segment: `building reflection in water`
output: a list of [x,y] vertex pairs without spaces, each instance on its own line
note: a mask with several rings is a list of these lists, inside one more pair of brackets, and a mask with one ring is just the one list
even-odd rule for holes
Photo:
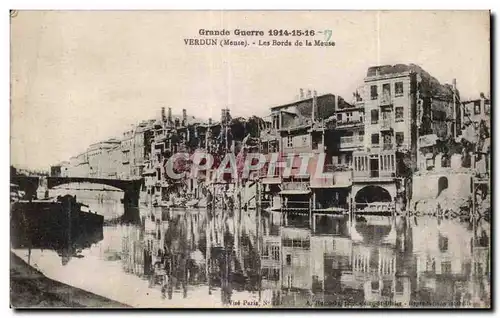
[[314,218],[313,230],[280,225],[278,230],[264,235],[261,260],[263,287],[271,290],[273,305],[290,306],[368,306],[372,305],[393,306],[404,306],[420,304],[424,306],[487,306],[489,301],[489,224],[483,220],[470,225],[454,220],[440,220],[433,218],[410,219],[386,217],[362,217],[350,221],[348,217],[323,215]]
[[308,216],[295,216],[287,221],[277,212],[264,212],[259,222],[254,211],[219,212],[162,210],[158,208],[138,226],[123,226],[122,243],[122,261],[124,270],[148,280],[151,288],[159,288],[166,299],[186,298],[193,288],[206,288],[207,295],[220,294],[222,304],[233,304],[233,297],[241,292],[252,293],[259,300],[275,306],[311,307],[370,306],[414,306],[419,302],[424,306],[436,305],[488,306],[490,297],[490,251],[489,222],[479,221],[470,224],[452,220],[428,218],[359,217],[352,220],[344,216],[316,215],[310,227]]

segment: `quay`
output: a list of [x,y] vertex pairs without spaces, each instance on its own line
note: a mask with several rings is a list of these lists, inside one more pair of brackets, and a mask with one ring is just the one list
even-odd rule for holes
[[131,307],[106,298],[53,280],[48,278],[40,272],[32,267],[17,256],[11,252],[10,255],[10,305],[16,309],[26,309],[50,307],[67,308],[79,307],[100,308],[122,308]]

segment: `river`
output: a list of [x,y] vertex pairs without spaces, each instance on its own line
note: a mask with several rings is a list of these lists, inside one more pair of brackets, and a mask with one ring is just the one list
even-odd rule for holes
[[[180,210],[164,208],[150,208],[140,207],[142,221],[130,223],[108,223],[96,240],[85,246],[74,246],[69,254],[58,251],[34,249],[13,249],[14,253],[50,278],[135,307],[219,307],[223,306],[270,307],[406,306],[489,306],[490,299],[490,223],[483,220],[464,222],[455,219],[387,217],[359,217],[352,221],[343,216],[317,216],[309,225],[309,217],[297,215],[284,218],[278,213],[264,213],[259,219],[254,210],[229,212],[218,211],[212,216],[202,209]],[[124,211],[120,192],[78,190],[77,197],[108,220],[117,219]]]

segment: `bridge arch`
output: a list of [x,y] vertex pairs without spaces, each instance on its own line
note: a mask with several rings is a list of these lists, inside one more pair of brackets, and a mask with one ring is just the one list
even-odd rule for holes
[[97,178],[77,177],[47,177],[47,188],[50,189],[61,185],[73,183],[89,183],[106,185],[115,188],[122,190],[124,193],[124,198],[123,203],[129,206],[138,206],[139,202],[139,197],[140,191],[143,181],[143,179],[126,180],[112,179]]
[[[90,188],[86,190],[101,190],[118,191],[123,192],[124,190],[119,188],[115,186],[108,185],[97,183],[89,183],[87,184],[97,185],[100,187],[98,188]],[[83,184],[85,182],[72,182],[74,183],[69,182],[67,183],[59,184],[52,187],[51,189],[62,189],[66,186],[77,185]]]

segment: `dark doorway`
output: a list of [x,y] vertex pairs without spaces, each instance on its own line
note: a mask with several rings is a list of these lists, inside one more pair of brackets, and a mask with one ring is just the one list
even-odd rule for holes
[[371,158],[370,161],[370,176],[373,177],[378,177],[379,175],[379,159],[377,158]]
[[448,179],[445,177],[440,177],[438,181],[438,192],[437,196],[439,196],[443,190],[447,189],[448,187]]

